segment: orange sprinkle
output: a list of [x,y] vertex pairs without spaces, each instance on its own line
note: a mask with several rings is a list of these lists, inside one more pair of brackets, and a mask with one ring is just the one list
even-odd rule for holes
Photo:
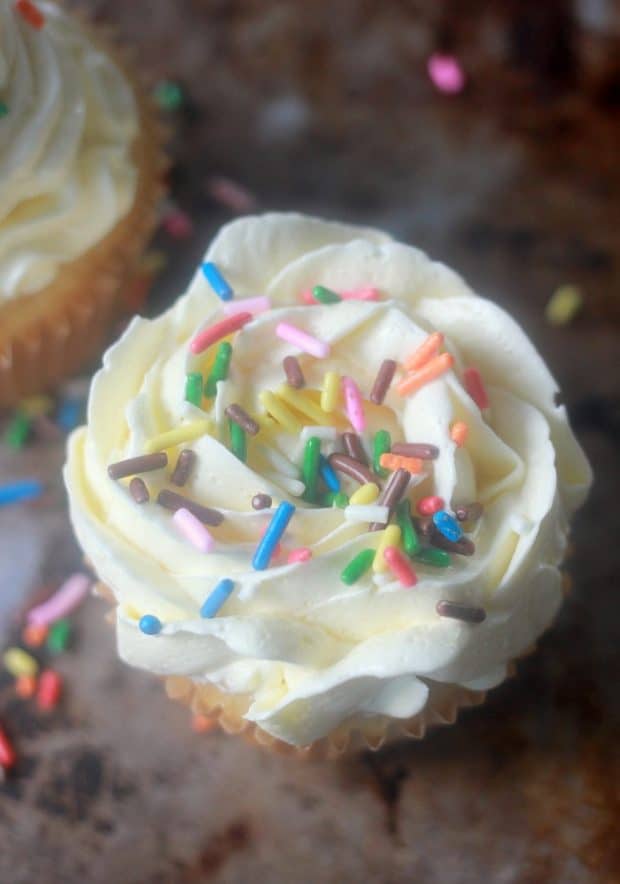
[[22,632],[22,638],[23,642],[26,646],[31,648],[40,647],[45,642],[49,630],[47,625],[33,624],[26,625]]
[[396,455],[389,453],[385,453],[380,456],[380,467],[394,471],[400,468],[404,469],[411,473],[419,473],[422,471],[423,463],[422,459]]
[[469,431],[469,428],[467,424],[461,421],[456,421],[452,426],[450,430],[450,436],[457,446],[458,447],[462,447],[465,443],[467,439]]
[[38,30],[44,26],[45,22],[45,17],[37,7],[29,0],[18,0],[15,4],[15,9],[29,25]]
[[23,699],[31,698],[35,694],[37,686],[37,680],[35,676],[21,675],[15,680],[15,691],[18,696]]
[[209,717],[201,714],[194,714],[192,717],[192,729],[197,733],[207,733],[213,730],[217,727],[217,723],[215,719]]
[[404,396],[415,392],[428,383],[433,381],[446,372],[451,369],[454,363],[454,359],[452,355],[447,352],[434,357],[427,362],[418,370],[404,377],[397,386],[397,390],[400,395]]
[[406,371],[416,371],[439,353],[444,341],[444,337],[442,333],[438,332],[434,332],[427,337],[422,343],[404,362],[404,367]]

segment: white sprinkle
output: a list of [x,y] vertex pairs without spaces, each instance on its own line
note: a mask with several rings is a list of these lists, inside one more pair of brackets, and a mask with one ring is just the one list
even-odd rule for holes
[[291,478],[296,479],[299,477],[299,469],[286,457],[278,450],[274,447],[261,444],[257,447],[262,455],[266,458],[277,471]]
[[296,497],[300,497],[304,493],[305,489],[304,483],[297,479],[295,479],[276,473],[269,473],[265,472],[265,477],[287,491],[292,495]]
[[381,524],[387,524],[389,517],[389,508],[386,506],[368,504],[370,505],[350,505],[344,508],[344,515],[346,520],[352,522],[375,522]]

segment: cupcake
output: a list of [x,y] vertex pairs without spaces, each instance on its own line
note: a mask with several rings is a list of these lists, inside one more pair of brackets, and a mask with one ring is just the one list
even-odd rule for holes
[[170,310],[151,322],[137,317],[107,354],[90,390],[87,425],[72,434],[65,473],[74,530],[115,609],[118,649],[123,661],[165,677],[169,693],[231,730],[283,750],[322,756],[408,734],[420,737],[431,722],[453,721],[459,707],[481,701],[552,622],[562,602],[561,563],[566,547],[571,513],[585,500],[592,471],[568,425],[565,407],[555,404],[557,385],[525,333],[501,308],[477,295],[452,270],[380,232],[287,213],[235,220],[219,233],[184,296]]
[[51,387],[98,355],[122,308],[121,285],[130,278],[141,250],[153,228],[162,167],[161,135],[149,102],[132,81],[117,51],[108,47],[102,37],[52,2],[0,0],[0,407],[13,405],[23,396]]

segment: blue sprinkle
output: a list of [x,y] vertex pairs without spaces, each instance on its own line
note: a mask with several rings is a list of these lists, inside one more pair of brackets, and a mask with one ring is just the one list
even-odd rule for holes
[[44,487],[43,483],[35,479],[26,479],[1,485],[0,486],[0,506],[36,498],[40,496],[44,491]]
[[56,417],[57,424],[64,430],[68,432],[76,428],[81,421],[82,407],[82,402],[75,399],[68,398],[63,400],[60,404]]
[[201,617],[206,618],[214,618],[231,594],[235,586],[234,582],[231,579],[225,578],[220,580],[213,590],[208,596],[201,607],[200,612]]
[[223,301],[230,301],[233,297],[233,291],[230,285],[220,272],[217,266],[212,262],[206,262],[202,264],[202,269],[204,276],[216,295]]
[[162,624],[158,617],[154,615],[146,614],[141,617],[138,624],[141,631],[148,635],[156,635],[160,633],[162,628]]
[[259,570],[263,570],[267,568],[274,551],[290,520],[295,511],[295,506],[287,501],[282,501],[275,512],[263,536],[256,549],[252,562],[254,569]]
[[320,474],[329,490],[338,493],[341,488],[340,481],[332,466],[322,454],[320,457],[320,467],[319,465]]
[[433,514],[432,518],[435,526],[444,537],[451,541],[457,541],[461,538],[463,533],[461,528],[456,519],[444,510],[441,510]]

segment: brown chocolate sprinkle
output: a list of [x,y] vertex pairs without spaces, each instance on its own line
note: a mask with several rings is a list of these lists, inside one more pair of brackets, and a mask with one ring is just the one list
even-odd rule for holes
[[[410,474],[407,470],[400,468],[392,473],[376,501],[377,505],[388,506],[390,516],[397,505],[405,493],[409,484]],[[380,530],[385,527],[385,523],[371,523],[369,527],[371,531],[375,531]]]
[[417,531],[424,538],[430,539],[434,532],[435,528],[431,517],[420,517],[413,520]]
[[259,430],[259,425],[240,405],[235,403],[230,405],[225,409],[225,413],[233,422],[237,424],[246,432],[250,435],[255,436]]
[[445,600],[439,600],[436,605],[436,610],[439,615],[443,617],[448,617],[470,623],[480,623],[486,619],[486,611],[482,608]]
[[[342,433],[342,443],[347,455],[357,461],[365,465],[368,464],[367,456],[360,439],[356,433],[350,432]],[[374,479],[370,481],[375,481]]]
[[439,455],[439,449],[436,445],[421,443],[394,443],[391,447],[391,453],[397,455],[401,456],[418,458],[424,460],[429,460],[436,459]]
[[251,503],[252,503],[252,507],[256,510],[260,510],[271,507],[272,503],[272,499],[271,496],[265,493],[259,493],[253,496]]
[[150,498],[150,494],[146,485],[142,479],[138,477],[135,477],[130,480],[129,489],[130,493],[133,499],[136,503],[141,504],[148,502]]
[[438,530],[434,529],[431,538],[432,545],[451,553],[459,555],[470,556],[475,553],[475,545],[468,537],[462,537],[457,541],[452,541],[448,539],[442,534]]
[[166,452],[158,452],[128,459],[108,465],[108,475],[113,479],[120,479],[137,474],[151,471],[165,467],[169,461]]
[[158,495],[157,502],[162,506],[170,510],[175,511],[181,508],[187,509],[202,522],[209,525],[216,526],[220,524],[224,519],[223,513],[204,506],[184,496],[170,490],[164,489]]
[[482,516],[483,510],[482,504],[478,502],[473,502],[469,504],[457,506],[454,510],[455,515],[458,521],[467,521],[465,522],[477,521]]
[[305,386],[305,378],[298,360],[295,356],[288,356],[283,359],[283,366],[286,376],[288,384],[294,388],[299,389]]
[[336,470],[352,478],[361,484],[372,483],[377,483],[377,479],[373,472],[364,464],[349,455],[334,453],[328,459],[331,466]]
[[179,487],[185,485],[188,479],[196,458],[194,451],[190,449],[183,449],[179,455],[173,472],[171,476],[171,482]]
[[393,379],[396,368],[396,361],[389,359],[385,359],[382,363],[376,376],[370,395],[370,400],[376,404],[382,404],[388,389]]

